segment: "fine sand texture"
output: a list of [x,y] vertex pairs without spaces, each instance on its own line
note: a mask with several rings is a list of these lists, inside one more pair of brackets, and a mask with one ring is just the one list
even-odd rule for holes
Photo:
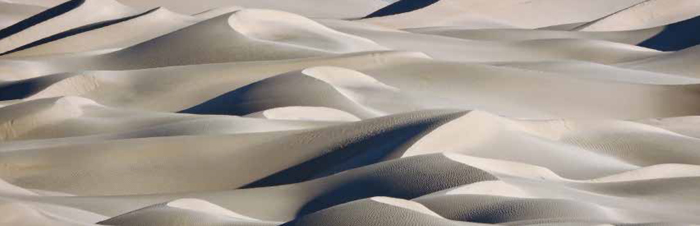
[[294,226],[384,226],[581,225],[585,226],[700,225],[700,1],[691,0],[235,0],[0,0],[0,226]]

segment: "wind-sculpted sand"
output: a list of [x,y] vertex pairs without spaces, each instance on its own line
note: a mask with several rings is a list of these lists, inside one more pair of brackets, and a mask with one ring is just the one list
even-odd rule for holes
[[0,0],[0,225],[105,225],[124,226],[219,225],[223,226],[332,225],[402,226],[407,225],[700,225],[700,46],[700,2],[693,0],[528,0],[360,0],[356,1],[186,0]]

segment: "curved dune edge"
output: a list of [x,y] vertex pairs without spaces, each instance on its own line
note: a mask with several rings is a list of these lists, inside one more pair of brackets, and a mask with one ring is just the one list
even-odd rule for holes
[[206,201],[197,199],[180,199],[161,204],[147,207],[137,210],[99,222],[97,224],[110,225],[130,225],[137,224],[160,225],[185,224],[244,224],[267,225],[278,225],[280,222],[266,222],[244,216],[236,213]]
[[369,199],[372,199],[370,200],[390,205],[408,209],[414,211],[429,215],[440,218],[442,218],[442,216],[441,216],[422,205],[421,204],[405,200],[387,197],[374,197]]
[[[323,127],[335,124],[334,120],[336,111],[332,111],[331,116],[327,121],[288,119],[268,120],[226,116],[202,116],[120,109],[101,105],[87,98],[70,96],[66,97],[40,99],[0,109],[0,122],[5,130],[0,131],[0,140],[8,142],[12,141],[29,142],[44,139],[50,139],[63,140],[67,142],[85,140],[100,141],[141,138],[213,134],[235,134],[286,131]],[[344,117],[351,116],[343,112]],[[95,119],[101,123],[93,123]],[[69,132],[60,132],[66,130],[73,130]],[[136,118],[132,115],[141,115]]]
[[74,53],[117,49],[127,47],[157,37],[193,24],[199,21],[195,18],[187,15],[181,15],[160,7],[149,10],[141,14],[98,23],[90,24],[50,36],[19,47],[4,53],[2,58],[19,58],[33,56],[69,54]]
[[[566,24],[583,23],[593,21],[644,2],[644,0],[634,0],[618,1],[613,3],[601,4],[603,1],[590,1],[586,2],[539,0],[524,2],[514,2],[492,3],[481,1],[472,1],[466,2],[447,0],[442,0],[429,5],[423,4],[421,8],[406,12],[381,17],[369,18],[371,22],[399,28],[418,27],[426,27],[438,25],[442,22],[452,20],[466,14],[470,17],[479,17],[489,21],[498,21],[502,24],[506,24],[513,28],[540,28]],[[550,15],[546,19],[536,15],[543,13]],[[488,26],[483,28],[504,28],[501,26]],[[420,1],[424,3],[434,1]]]
[[[632,208],[626,211],[620,208],[629,208],[629,205],[634,205],[633,203],[644,200],[640,197],[632,193],[628,193],[630,187],[638,186],[646,184],[650,187],[650,193],[644,195],[650,197],[657,197],[655,196],[663,197],[663,193],[657,190],[660,184],[679,182],[683,188],[677,188],[680,190],[667,190],[670,192],[677,192],[687,188],[687,186],[693,186],[692,184],[682,185],[682,181],[691,182],[692,178],[679,178],[675,180],[659,181],[650,180],[652,181],[627,182],[623,183],[615,182],[594,183],[589,185],[576,183],[572,184],[567,183],[559,184],[564,186],[563,189],[556,186],[541,186],[544,184],[519,184],[518,180],[513,180],[513,178],[504,178],[500,180],[510,181],[507,183],[514,183],[521,189],[525,189],[531,192],[524,193],[520,191],[524,195],[516,195],[519,193],[513,193],[513,188],[493,188],[491,185],[488,189],[489,193],[485,193],[470,188],[482,184],[486,185],[502,183],[497,180],[481,178],[477,180],[470,179],[471,182],[459,186],[461,191],[452,191],[448,192],[448,196],[453,195],[460,198],[451,200],[458,200],[462,198],[491,199],[496,198],[496,200],[503,199],[494,196],[511,197],[513,204],[525,202],[532,202],[542,204],[541,208],[553,208],[546,203],[550,202],[559,203],[570,203],[574,205],[586,205],[592,208],[596,211],[602,211],[607,212],[611,208],[612,218],[598,219],[604,221],[618,221],[616,219],[636,219],[635,222],[650,222],[654,220],[643,220],[646,219],[653,219],[648,216],[640,218],[644,212],[638,212]],[[264,195],[268,195],[272,194],[285,196],[303,193],[310,192],[316,190],[315,194],[323,194],[323,189],[334,188],[343,183],[350,188],[354,188],[353,183],[355,176],[363,175],[371,178],[373,174],[386,168],[379,167],[379,165],[390,166],[394,164],[410,164],[404,166],[419,167],[422,160],[432,159],[434,160],[443,159],[439,161],[431,163],[432,169],[441,169],[441,167],[445,167],[453,169],[457,168],[461,168],[460,163],[454,162],[458,165],[450,164],[448,158],[441,158],[440,155],[432,155],[430,156],[419,156],[401,160],[397,160],[349,171],[347,173],[339,174],[326,178],[293,185],[285,185],[277,187],[263,188],[240,191],[227,191],[223,193],[199,194],[182,194],[187,196],[204,197],[211,202],[218,203],[229,209],[233,209],[239,212],[256,215],[260,218],[264,218],[271,219],[271,216],[274,216],[274,212],[279,211],[282,213],[291,210],[284,210],[289,207],[280,207],[273,211],[268,208],[261,212],[255,211],[255,207],[239,203],[235,200],[243,199],[247,196],[257,194]],[[113,202],[123,198],[110,199],[96,198],[88,198],[78,203],[64,202],[60,201],[58,202],[70,205],[81,205],[89,203],[87,206],[93,206],[97,203],[104,202],[118,204],[112,207],[121,208],[125,208],[124,202]],[[415,197],[414,195],[404,196],[410,194],[415,194],[407,190],[403,191],[408,193],[393,193],[393,189],[405,189],[403,188],[394,186],[389,190],[378,193],[368,193],[367,196],[382,196],[382,194],[392,194],[392,196],[405,199],[409,197]],[[586,197],[592,195],[599,194],[604,195],[599,197],[607,197],[600,200],[592,199],[588,200],[592,203],[585,202],[582,204],[578,201],[566,201],[570,198],[580,197]],[[439,200],[444,198],[436,192],[438,190],[432,189],[433,193],[428,192],[416,200],[421,203],[425,203],[422,201],[438,198]],[[422,171],[432,175],[432,179],[440,180],[438,179],[445,176],[449,177],[453,176],[452,173],[441,171],[448,174],[433,174],[437,171],[431,171],[423,165],[423,168],[415,168],[429,171]],[[141,197],[145,200],[153,200],[147,202],[152,202],[159,199],[171,197],[176,197],[179,195],[166,195],[160,198],[159,196]],[[468,167],[463,172],[473,176],[477,172],[475,168]],[[608,198],[617,199],[617,204],[613,205],[603,201]],[[414,206],[407,203],[397,206],[401,208],[411,210],[407,206]],[[560,213],[571,214],[566,210],[562,209],[554,212],[554,214]],[[676,215],[685,219],[690,219],[687,210],[685,215]],[[519,217],[544,216],[539,214],[527,215],[518,215]],[[444,209],[432,209],[436,207],[429,207],[431,212],[438,211],[444,211]],[[219,199],[222,197],[232,197],[227,201],[223,201]],[[526,201],[514,198],[520,198],[535,199],[532,201]],[[319,198],[332,200],[332,196],[328,197],[320,196]],[[615,194],[619,195],[624,199],[614,198]],[[674,216],[674,214],[664,213],[668,217]],[[424,212],[418,211],[422,215],[431,215]],[[356,186],[365,186],[370,185],[361,183]],[[507,204],[498,208],[509,208]],[[545,211],[540,213],[546,215],[550,213]],[[418,186],[411,189],[418,189],[422,185],[417,185]],[[527,208],[518,210],[528,212]],[[385,180],[393,177],[386,175]],[[566,196],[562,197],[559,195],[570,193]],[[393,202],[392,206],[396,206],[397,202]],[[468,188],[474,192],[465,191]],[[297,205],[304,206],[302,203],[292,205]],[[506,192],[506,194],[501,194],[497,192]],[[592,212],[585,211],[588,214],[592,214]],[[316,215],[314,212],[308,216]],[[420,180],[420,176],[414,179]],[[423,184],[427,182],[421,182],[418,184]],[[124,200],[129,200],[126,196]],[[467,194],[473,194],[468,197]],[[687,202],[693,202],[691,199]],[[446,216],[441,213],[440,216]],[[572,220],[577,218],[568,218]],[[665,221],[670,220],[667,217]],[[54,199],[55,200],[50,202],[59,201]],[[510,194],[515,194],[515,197]],[[294,214],[296,211],[292,211]],[[304,219],[305,217],[299,218]],[[327,184],[329,182],[332,184]]]
[[188,210],[205,212],[210,214],[214,214],[225,215],[230,217],[248,221],[257,221],[257,219],[247,217],[230,211],[218,206],[202,200],[192,199],[181,199],[179,200],[172,201],[165,204],[169,207],[184,209]]
[[382,50],[385,48],[367,39],[346,34],[333,30],[304,17],[289,13],[279,11],[247,9],[243,9],[232,13],[228,20],[229,25],[236,31],[250,38],[255,39],[273,42],[281,41],[286,44],[339,53],[347,52],[370,51]]
[[[269,109],[294,106],[323,107],[337,109],[361,118],[369,118],[388,114],[380,109],[382,103],[375,103],[370,96],[393,97],[396,102],[402,101],[397,88],[386,85],[369,76],[353,70],[336,67],[315,67],[298,71],[294,71],[264,79],[221,95],[182,111],[180,113],[199,114],[245,115]],[[410,100],[404,100],[405,104],[410,105]],[[270,101],[278,98],[279,101]]]
[[311,107],[293,106],[291,107],[283,107],[270,109],[246,115],[246,117],[285,120],[298,120],[321,121],[360,121],[361,119],[356,116],[346,112],[331,108],[323,107]]
[[678,1],[671,4],[665,1],[651,0],[633,6],[605,17],[585,26],[580,30],[587,31],[598,31],[621,30],[642,29],[669,24],[692,18],[698,15],[691,9],[700,6],[695,1]]
[[113,0],[72,0],[36,15],[12,26],[4,29],[0,33],[0,37],[4,37],[0,41],[0,52],[5,52],[29,43],[65,30],[76,28],[80,26],[105,20],[116,19],[137,13],[138,11]]
[[0,29],[3,29],[32,16],[46,9],[45,7],[31,5],[0,1],[0,5],[2,9],[0,15]]
[[508,1],[476,0],[197,0],[0,0],[0,79],[0,225],[56,225],[65,226],[110,225],[207,225],[256,226],[291,225],[441,226],[498,225],[700,225],[700,97],[699,36],[700,6],[695,0],[526,0]]

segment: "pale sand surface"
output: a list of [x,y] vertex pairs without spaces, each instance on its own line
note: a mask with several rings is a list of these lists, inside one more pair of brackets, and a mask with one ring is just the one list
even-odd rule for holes
[[700,225],[700,46],[700,2],[695,0],[436,0],[309,0],[287,1],[265,0],[0,0],[0,225],[130,226],[211,225],[223,226],[330,225],[402,226],[407,225]]

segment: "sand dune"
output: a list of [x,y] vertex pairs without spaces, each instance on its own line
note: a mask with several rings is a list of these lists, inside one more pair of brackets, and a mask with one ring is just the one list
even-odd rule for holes
[[[133,208],[137,209],[178,199],[183,196],[205,200],[244,216],[261,220],[272,221],[288,221],[298,215],[304,215],[320,211],[326,208],[351,201],[380,196],[385,196],[406,199],[411,199],[452,187],[469,184],[481,181],[495,180],[495,177],[481,170],[450,159],[440,154],[435,154],[391,160],[354,169],[341,173],[301,183],[259,188],[189,193],[125,196],[81,197],[22,197],[23,200],[45,203],[56,203],[107,215],[120,215],[127,212]],[[262,199],[278,199],[285,200],[282,205],[267,206],[262,203],[243,203],[247,200]]]
[[[28,100],[41,98],[58,97],[64,95],[82,96],[110,106],[116,106],[163,111],[178,111],[188,108],[225,93],[250,84],[259,80],[297,70],[299,71],[317,66],[334,66],[360,70],[366,70],[387,65],[399,66],[414,61],[427,58],[424,54],[409,52],[395,52],[374,52],[350,54],[324,58],[315,58],[281,61],[249,62],[158,68],[128,71],[86,71],[79,73],[64,73],[38,77],[29,71],[35,67],[17,68],[17,78],[28,77],[31,78],[4,83],[1,89],[3,93],[3,100],[23,99]],[[113,96],[109,90],[135,90],[134,95],[117,97]],[[153,87],[146,90],[138,87]],[[191,74],[197,72],[197,77]],[[145,95],[150,98],[140,98]],[[270,68],[270,64],[277,65]],[[176,92],[162,92],[169,90]]]
[[538,30],[516,29],[470,29],[469,27],[457,26],[439,26],[437,27],[432,27],[405,29],[407,31],[414,33],[429,34],[471,40],[496,41],[516,41],[558,39],[582,39],[605,40],[619,43],[634,44],[638,44],[654,37],[662,32],[663,27],[626,31],[596,32],[564,31],[556,30]]
[[587,62],[571,61],[544,61],[542,62],[524,62],[502,63],[495,65],[523,69],[530,71],[552,73],[556,73],[563,76],[571,76],[577,78],[622,82],[630,83],[656,85],[690,85],[700,83],[700,80],[684,76],[680,76],[675,74],[657,73],[651,71],[637,70],[633,70],[601,64]]
[[[514,27],[527,28],[537,28],[557,25],[591,21],[642,2],[644,0],[629,0],[609,2],[599,0],[582,2],[568,0],[564,1],[554,0],[514,1],[506,1],[495,3],[484,0],[461,1],[455,0],[443,0],[441,1],[429,1],[434,3],[410,12],[382,17],[373,18],[366,20],[369,22],[397,28],[424,27],[466,24],[471,24],[471,19],[463,22],[458,18],[466,15],[480,17],[484,20],[497,21]],[[539,16],[548,13],[547,17]]]
[[663,26],[664,30],[657,35],[639,44],[641,46],[667,51],[676,51],[688,48],[700,44],[700,34],[695,30],[689,28],[696,26],[700,23],[700,17],[696,16],[696,17],[669,25]]
[[693,62],[698,58],[697,53],[700,52],[700,48],[696,47],[692,47],[690,48],[679,51],[663,56],[654,57],[647,59],[637,61],[622,63],[618,66],[632,69],[679,75],[696,78],[700,75],[700,68],[693,64],[688,63]]
[[513,61],[535,61],[561,59],[567,59],[608,63],[631,61],[658,55],[662,55],[658,51],[620,43],[616,43],[600,40],[583,39],[583,40],[570,39],[503,41],[505,42],[468,40],[432,35],[419,34],[387,29],[380,30],[365,26],[361,23],[335,20],[324,20],[325,25],[343,32],[367,38],[389,48],[405,50],[420,51],[440,60],[478,62]]
[[93,222],[105,218],[102,216],[88,212],[60,206],[54,206],[43,204],[37,204],[25,202],[20,202],[12,200],[7,200],[3,198],[0,201],[0,208],[6,216],[13,216],[4,218],[0,223],[4,225],[60,225],[64,226],[85,225],[95,225],[81,222]]
[[[320,107],[293,106],[287,107],[274,108],[246,115],[248,117],[271,119],[292,120],[324,121],[357,121],[362,120],[356,116],[346,112],[332,108]],[[315,117],[307,117],[312,115]]]
[[[302,217],[296,220],[282,225],[380,225],[437,225],[441,226],[462,225],[480,225],[471,223],[447,220],[436,214],[427,214],[423,212],[412,210],[396,204],[393,202],[401,202],[401,204],[412,204],[420,206],[420,204],[398,199],[378,198],[372,198],[348,203],[340,205],[312,214]],[[353,216],[345,215],[346,212],[353,212],[357,214]],[[387,203],[387,201],[392,201],[392,203]]]
[[89,25],[53,35],[17,48],[7,52],[3,57],[7,58],[27,56],[74,53],[101,50],[106,50],[126,47],[140,43],[190,25],[198,21],[191,17],[174,13],[162,8],[157,8],[141,14],[118,19],[103,23]]
[[9,2],[16,4],[22,4],[36,6],[44,7],[48,8],[56,6],[60,4],[69,1],[67,0],[4,0],[2,1]]
[[371,0],[344,1],[340,0],[316,0],[292,2],[281,2],[273,0],[206,0],[194,2],[188,1],[148,0],[122,0],[122,2],[134,7],[145,8],[151,8],[161,6],[171,9],[177,12],[190,14],[199,12],[213,8],[218,8],[232,6],[239,6],[247,8],[253,8],[268,9],[284,11],[311,17],[338,18],[360,18],[386,6],[396,0],[377,1]]
[[650,0],[640,3],[623,10],[599,19],[581,27],[581,30],[588,31],[630,30],[637,29],[643,29],[670,24],[695,17],[700,15],[693,9],[699,7],[698,2],[694,1],[686,1],[678,0],[669,2],[669,1]]
[[[290,130],[320,127],[331,125],[331,122],[325,123],[280,120],[276,121],[224,116],[199,116],[132,110],[116,109],[98,104],[89,99],[74,97],[64,97],[42,99],[0,108],[1,128],[0,139],[7,141],[61,138],[84,136],[90,136],[94,139],[118,139],[182,135],[246,133]],[[17,112],[22,112],[22,116],[18,117]],[[140,117],[133,117],[133,115],[140,115]]]
[[[278,11],[252,10],[241,10],[215,17],[177,31],[113,52],[91,52],[58,57],[41,57],[21,58],[17,61],[40,65],[42,75],[65,72],[85,70],[115,70],[138,69],[184,65],[248,61],[277,60],[326,56],[330,56],[343,53],[386,50],[387,49],[366,39],[334,31],[308,19],[292,14]],[[277,39],[277,31],[286,31],[282,39]],[[265,29],[255,30],[250,28],[268,27],[274,24],[275,29]],[[264,20],[269,14],[276,15],[272,21]],[[304,42],[309,38],[313,38],[314,42]],[[207,45],[197,45],[201,41],[205,41]],[[26,79],[31,76],[21,76]]]
[[8,27],[14,24],[40,12],[46,8],[37,6],[21,4],[13,3],[15,2],[0,1],[0,29]]
[[[625,171],[641,166],[647,166],[668,163],[682,163],[697,164],[700,158],[693,149],[698,139],[678,134],[659,128],[628,122],[609,122],[537,121],[533,122],[513,121],[478,112],[472,112],[460,118],[452,121],[428,134],[409,149],[405,155],[413,155],[443,151],[459,152],[473,156],[521,162],[545,167],[563,176],[574,179],[588,179]],[[662,145],[673,146],[673,151],[658,155]],[[443,142],[447,139],[456,139],[461,142]]]
[[[248,8],[270,9],[275,10],[285,11],[312,17],[337,18],[360,18],[389,5],[397,0],[378,1],[370,0],[343,1],[341,0],[315,0],[295,2],[281,2],[273,0],[205,0],[193,2],[189,1],[149,0],[120,0],[120,2],[134,8],[145,10],[157,7],[164,7],[179,13],[188,14],[194,14],[209,10],[216,8],[225,8],[233,6],[238,6]],[[69,0],[12,0],[13,3],[17,3],[47,7],[52,7]]]
[[[307,172],[312,170],[321,175],[344,169],[357,167],[358,163],[376,162],[396,155],[405,149],[404,145],[423,133],[460,114],[452,112],[421,112],[394,116],[356,123],[354,130],[344,126],[329,127],[321,130],[296,133],[249,134],[202,137],[193,136],[186,139],[182,137],[140,139],[50,147],[2,152],[2,162],[8,164],[7,169],[13,169],[3,173],[3,177],[10,183],[41,190],[51,190],[69,193],[104,195],[152,193],[162,192],[166,189],[175,192],[234,188],[255,182],[260,185],[299,181],[315,177]],[[93,171],[87,174],[78,173],[83,168],[112,158],[120,158],[133,163],[102,171]],[[31,171],[14,169],[27,167],[32,164],[41,164],[41,159],[54,159],[62,157],[63,161],[51,161],[61,165],[62,171],[51,170],[45,171],[40,168]],[[198,166],[200,161],[213,161],[208,169],[204,168],[181,175],[180,179],[163,177],[173,170],[188,165],[192,167]],[[366,142],[373,140],[383,140],[390,138],[395,141],[393,145],[387,145],[368,153],[366,149]],[[273,153],[281,157],[276,164],[261,166],[254,162]],[[223,175],[227,180],[204,177],[221,170],[242,172],[240,175]],[[207,144],[212,155],[221,155],[213,160],[192,148]],[[64,151],[68,151],[76,156],[91,153],[93,161],[78,161],[70,156],[60,154]],[[277,142],[284,143],[290,150],[298,145],[298,152],[279,152],[276,146]],[[328,135],[326,142],[311,144],[303,141]],[[123,182],[135,180],[141,181],[141,185],[137,187],[124,186]],[[238,150],[232,152],[229,144],[234,145]],[[130,149],[134,155],[125,155],[125,151]],[[146,152],[150,152],[150,158],[143,158]],[[120,172],[118,178],[108,175]],[[202,180],[203,183],[192,183],[192,180]],[[20,165],[15,165],[10,162],[24,162]],[[101,184],[100,188],[94,187],[94,183]],[[276,142],[263,142],[275,138]],[[339,132],[347,135],[337,136]],[[258,173],[249,173],[252,169]]]
[[[299,72],[293,72],[265,79],[225,94],[203,103],[182,111],[182,113],[203,114],[244,115],[273,108],[293,106],[309,106],[326,107],[343,111],[362,118],[374,117],[388,114],[380,110],[380,108],[397,110],[397,106],[391,109],[389,105],[398,106],[397,102],[401,97],[396,88],[381,83],[371,77],[358,72],[342,68],[326,67],[319,67],[306,69]],[[392,100],[392,102],[386,102],[370,100],[375,97],[379,97],[385,100]]]
[[9,27],[0,30],[0,52],[5,52],[66,30],[77,28],[86,25],[107,20],[116,19],[135,14],[137,11],[112,0],[73,0],[60,5],[35,15]]
[[[402,198],[410,198],[434,189],[421,185],[453,176],[459,166],[466,167],[463,175],[469,175],[473,178],[479,171],[462,163],[440,155],[429,155],[396,160],[357,169],[333,176],[303,183],[276,187],[192,194],[181,194],[150,196],[92,197],[79,198],[69,197],[23,198],[25,199],[66,205],[110,215],[143,205],[149,205],[178,197],[196,197],[216,204],[248,217],[277,221],[288,219],[300,211],[310,211],[314,212],[327,206],[372,196],[388,196]],[[662,194],[677,195],[689,194],[684,190],[696,186],[692,178],[679,178],[675,180],[599,183],[546,182],[539,178],[531,179],[498,176],[499,178],[526,190],[542,200],[529,201],[510,198],[515,204],[519,202],[533,202],[543,208],[555,207],[559,205],[570,206],[574,209],[584,207],[593,209],[591,214],[604,213],[611,218],[598,218],[598,221],[612,223],[617,221],[626,222],[646,222],[652,219],[661,219],[668,222],[682,222],[694,219],[692,209],[681,210],[683,203],[693,203],[692,199],[676,204],[658,202],[658,199],[670,200]],[[556,212],[547,211],[518,215],[522,217],[535,217],[560,219],[567,214],[566,209],[559,208]],[[287,200],[285,205],[270,206],[243,204],[242,200],[255,200],[263,197],[267,200]],[[649,210],[642,206],[644,202],[668,206],[669,210],[649,215]],[[439,207],[429,207],[430,211],[435,211],[443,217],[454,218],[440,211],[461,211],[457,207],[444,210]],[[646,186],[650,189],[643,194],[629,193],[629,187]],[[423,167],[418,171],[413,170],[385,171],[381,169],[401,167]],[[441,200],[442,195],[429,195],[415,200],[422,202],[435,199]],[[483,183],[484,179],[467,179],[473,181],[462,186],[470,186]],[[391,174],[375,174],[378,172],[404,172],[410,174],[402,176]],[[492,195],[484,196],[466,196],[480,199],[493,200]],[[418,172],[426,172],[430,180],[412,177],[423,174]],[[666,183],[676,184],[675,188],[664,188],[658,185]],[[565,201],[571,199],[579,200],[585,196],[590,204],[586,204],[579,201]],[[491,174],[479,173],[485,175],[485,181],[495,181]],[[401,178],[415,181],[407,183],[388,179]],[[571,221],[581,220],[568,212]],[[393,183],[406,184],[402,186],[389,185]],[[468,206],[467,202],[454,202]],[[374,178],[383,183],[374,183],[375,179],[369,179]],[[331,193],[327,189],[338,189]],[[346,196],[339,196],[334,194],[349,194]],[[508,204],[500,208],[509,209]],[[406,187],[410,184],[417,184],[412,187]],[[627,197],[622,200],[614,197]],[[441,176],[439,172],[449,173]],[[498,214],[482,216],[501,216]],[[475,222],[484,222],[484,220],[475,220]],[[439,201],[441,206],[446,202]],[[553,206],[550,203],[561,203]],[[526,207],[523,211],[532,210]],[[413,205],[408,207],[417,208]]]
[[141,209],[100,222],[98,224],[109,225],[209,225],[244,225],[248,226],[259,225],[279,225],[279,222],[266,222],[244,216],[203,200],[193,199],[182,199],[152,206]]
[[[298,61],[281,61],[257,63],[209,65],[116,72],[83,72],[88,75],[72,76],[74,82],[65,81],[48,86],[61,90],[59,84],[65,83],[66,91],[37,93],[34,97],[27,90],[20,98],[53,97],[63,95],[79,95],[107,105],[152,110],[177,112],[211,101],[225,101],[237,98],[265,98],[277,95],[296,95],[296,99],[273,102],[240,112],[230,112],[241,115],[249,114],[270,108],[307,104],[341,109],[352,114],[373,115],[362,109],[374,106],[383,112],[410,111],[419,108],[450,108],[481,109],[510,116],[540,118],[564,117],[607,117],[640,119],[654,117],[673,117],[691,114],[697,110],[695,81],[676,76],[668,76],[603,67],[604,72],[615,71],[616,77],[596,75],[599,69],[588,72],[582,69],[574,78],[565,71],[550,73],[508,67],[435,61],[407,53],[382,53],[374,54],[341,56],[330,60],[314,58]],[[375,79],[399,90],[398,94],[392,89],[378,89],[383,91],[362,90],[359,94],[391,97],[392,101],[370,100],[359,104],[336,90],[338,86],[310,77],[298,72],[284,72],[288,70],[303,70],[311,66],[328,64],[356,70]],[[18,93],[10,90],[26,90],[28,86],[42,86],[67,75],[52,75],[45,77],[10,83],[5,92]],[[335,98],[353,104],[339,107],[331,101],[312,99],[317,98],[308,87],[321,89],[335,94]],[[276,90],[272,92],[263,91],[281,83],[276,81],[303,81],[303,89]],[[134,90],[134,96],[120,97],[110,96],[111,90]],[[510,97],[509,103],[490,101],[505,96]],[[440,67],[442,72],[438,77],[430,74],[435,67]],[[551,85],[559,89],[541,89],[536,85]],[[505,84],[496,89],[482,84]],[[374,56],[380,56],[388,62],[376,62]],[[682,86],[686,89],[677,89],[667,84]],[[208,113],[202,105],[198,113]],[[146,90],[142,89],[146,84],[155,88]],[[195,71],[199,73],[197,77],[190,76]],[[432,81],[427,86],[423,81]],[[622,94],[618,90],[628,90]],[[520,95],[525,91],[530,95]]]
[[698,66],[700,7],[695,0],[501,0],[309,0],[287,1],[263,0],[0,0],[0,225],[113,225],[117,226],[222,225],[258,226],[297,225],[700,225],[700,72]]

